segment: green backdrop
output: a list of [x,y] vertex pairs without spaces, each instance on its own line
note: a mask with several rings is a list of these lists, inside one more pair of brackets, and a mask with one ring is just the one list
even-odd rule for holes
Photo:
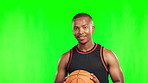
[[109,49],[113,51],[117,54],[122,70],[124,74],[124,79],[126,83],[148,83],[147,74],[148,76],[147,67],[147,63],[148,37],[148,2],[141,0],[136,1],[126,0],[123,1],[119,0],[112,1],[87,0],[83,1],[79,0],[72,0],[62,1],[58,0],[54,1],[46,0],[48,1],[40,0],[41,1],[32,0],[20,1],[14,0],[8,1],[0,1],[0,83],[53,83],[57,68],[58,61],[61,55],[66,52],[78,43],[77,42],[73,35],[72,30],[72,19],[75,14],[83,12],[91,15],[94,19],[95,31],[93,34],[93,38],[94,42],[98,43]]

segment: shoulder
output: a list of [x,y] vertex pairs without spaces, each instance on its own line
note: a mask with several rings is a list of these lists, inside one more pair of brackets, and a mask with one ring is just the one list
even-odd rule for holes
[[66,58],[70,56],[70,49],[69,51],[63,54],[62,54],[61,58]]
[[111,57],[115,56],[115,53],[112,51],[104,47],[103,50],[103,54],[108,57]]
[[68,62],[71,54],[75,46],[70,49],[70,50],[63,54],[62,55],[60,58],[59,63],[61,63],[61,62],[66,65],[67,65]]
[[118,63],[118,59],[115,53],[112,51],[104,47],[103,50],[103,55],[106,63],[110,66],[111,64]]
[[61,62],[64,64],[67,64],[70,56],[70,49],[69,51],[65,53],[61,56],[60,61]]
[[65,68],[67,66],[70,56],[72,52],[72,49],[74,48],[71,49],[67,52],[63,54],[62,55],[60,58],[58,64],[60,68],[62,65],[62,68]]

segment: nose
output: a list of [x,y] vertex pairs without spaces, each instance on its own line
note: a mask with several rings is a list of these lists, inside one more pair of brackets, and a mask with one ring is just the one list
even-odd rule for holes
[[79,29],[79,34],[80,34],[84,33],[84,29],[82,28]]

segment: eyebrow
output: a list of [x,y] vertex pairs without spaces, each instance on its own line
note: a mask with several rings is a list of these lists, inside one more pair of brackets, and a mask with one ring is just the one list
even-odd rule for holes
[[[89,24],[83,24],[82,27],[83,27]],[[76,27],[80,27],[78,26],[73,26]]]
[[87,24],[83,24],[85,25],[81,25],[84,26],[89,25]]
[[81,25],[84,26],[89,24],[83,24],[85,25]]

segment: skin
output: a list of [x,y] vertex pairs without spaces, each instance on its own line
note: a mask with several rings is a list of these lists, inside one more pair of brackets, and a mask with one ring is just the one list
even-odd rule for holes
[[[93,41],[92,40],[92,33],[94,32],[94,28],[95,28],[92,23],[92,20],[88,17],[80,17],[73,20],[73,32],[75,37],[78,41],[78,47],[80,50],[85,52],[86,51],[90,50],[94,45]],[[104,47],[103,52],[105,62],[109,67],[109,72],[113,82],[116,83],[124,83],[123,75],[120,67],[119,64],[118,60],[115,54],[111,51],[105,48]],[[69,51],[65,53],[61,56],[61,57],[59,61],[58,68],[54,83],[64,83],[66,79],[67,74],[66,73],[66,66],[68,62],[70,54],[70,51]],[[100,82],[94,74],[91,74],[92,77],[90,79],[94,81],[94,83],[100,83]]]

